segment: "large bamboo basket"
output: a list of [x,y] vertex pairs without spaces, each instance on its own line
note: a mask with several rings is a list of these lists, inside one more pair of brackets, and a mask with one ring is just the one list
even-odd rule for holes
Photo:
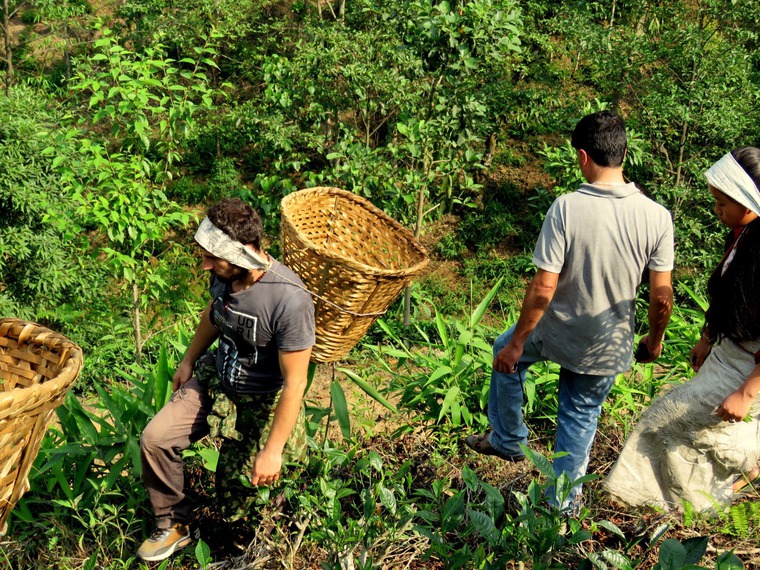
[[27,478],[54,410],[62,401],[67,391],[77,377],[82,365],[82,350],[62,335],[36,324],[10,318],[2,318],[0,322],[0,533],[5,531],[7,517],[18,500],[29,488]]
[[427,253],[410,232],[364,198],[338,188],[318,187],[293,193],[283,198],[281,206],[281,225],[283,262],[299,275],[314,296],[317,338],[312,354],[312,362],[333,362],[345,356],[379,316],[385,312],[393,301],[415,276],[419,275],[428,263]]

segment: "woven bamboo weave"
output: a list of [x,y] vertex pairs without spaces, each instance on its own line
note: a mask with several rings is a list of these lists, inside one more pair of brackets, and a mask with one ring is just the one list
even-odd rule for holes
[[4,528],[8,516],[18,500],[29,488],[27,478],[54,410],[62,401],[67,391],[77,377],[82,365],[82,350],[62,335],[36,324],[4,317],[0,322],[0,533]]
[[312,362],[332,362],[344,357],[415,276],[419,276],[429,261],[427,253],[410,232],[367,200],[347,191],[336,188],[318,187],[293,193],[283,198],[281,206],[282,217],[281,224],[283,262],[299,275],[314,296],[317,338],[312,354]]

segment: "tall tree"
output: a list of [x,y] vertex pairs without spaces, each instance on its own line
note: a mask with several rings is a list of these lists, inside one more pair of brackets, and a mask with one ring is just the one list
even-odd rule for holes
[[143,53],[136,53],[120,45],[109,29],[104,29],[92,56],[78,62],[70,85],[73,93],[82,93],[81,105],[75,112],[76,120],[62,138],[73,150],[71,157],[61,157],[54,163],[60,170],[67,190],[79,206],[78,211],[83,224],[96,227],[108,238],[103,252],[110,267],[131,293],[136,355],[139,361],[144,340],[142,316],[151,299],[156,299],[169,288],[164,276],[167,267],[161,263],[171,245],[164,240],[170,228],[186,225],[190,216],[165,195],[165,185],[172,179],[181,155],[181,146],[187,133],[192,130],[197,109],[213,107],[214,91],[204,70],[212,63],[209,57],[215,52],[209,43],[197,48],[197,59],[174,60],[165,56],[165,46],[157,42]]

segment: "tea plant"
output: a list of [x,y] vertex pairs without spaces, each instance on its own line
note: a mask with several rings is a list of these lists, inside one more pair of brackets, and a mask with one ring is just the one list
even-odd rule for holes
[[[706,552],[708,544],[708,536],[697,536],[680,541],[672,538],[664,540],[660,546],[657,563],[653,566],[653,570],[695,570],[707,567],[697,565]],[[588,560],[594,568],[606,570],[611,567],[623,570],[633,570],[641,567],[646,562],[641,558],[632,560],[625,554],[605,548],[601,553],[589,553]],[[739,558],[731,551],[726,551],[716,557],[714,570],[740,570],[745,567]],[[667,531],[669,525],[665,524],[657,528],[651,536],[645,552],[651,550]],[[604,526],[625,540],[624,534],[611,523]]]
[[298,517],[309,522],[313,529],[311,539],[328,550],[328,561],[321,566],[326,569],[352,567],[368,570],[382,567],[387,552],[400,541],[408,539],[414,506],[407,496],[411,481],[408,461],[400,465],[388,466],[376,451],[361,452],[355,449],[343,450],[334,447],[331,442],[325,441],[318,460],[310,465],[309,485],[304,489],[289,489],[288,494],[297,505]]
[[[487,381],[493,359],[491,344],[486,337],[494,335],[480,323],[502,283],[501,278],[477,306],[466,323],[446,317],[436,310],[435,321],[439,342],[433,340],[416,325],[418,334],[424,339],[423,348],[411,348],[383,322],[379,320],[379,325],[385,332],[393,346],[382,346],[377,349],[379,362],[394,378],[389,389],[400,393],[402,406],[420,411],[422,420],[440,423],[445,419],[453,426],[467,426],[486,427],[487,421],[484,412],[487,403],[488,385]],[[388,359],[396,360],[394,367]]]
[[[588,510],[580,510],[578,517],[571,517],[549,504],[548,495],[555,492],[559,497],[566,497],[572,485],[564,474],[557,479],[548,459],[526,448],[528,455],[544,476],[544,481],[532,480],[526,492],[515,491],[513,495],[518,504],[517,512],[508,512],[505,499],[500,490],[478,478],[474,471],[465,465],[461,471],[464,489],[451,489],[450,481],[438,480],[433,482],[430,490],[418,488],[415,492],[420,509],[417,514],[416,530],[430,539],[430,546],[426,556],[439,558],[447,569],[466,568],[499,569],[514,561],[531,562],[533,568],[555,568],[566,567],[554,562],[557,557],[577,556],[577,545],[591,539],[591,532],[583,528],[584,521],[597,528],[588,518]],[[581,482],[592,479],[586,476]]]

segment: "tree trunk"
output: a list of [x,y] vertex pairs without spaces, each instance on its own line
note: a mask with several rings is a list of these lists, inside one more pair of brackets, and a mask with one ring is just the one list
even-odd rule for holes
[[[682,167],[684,159],[685,149],[688,133],[688,121],[687,117],[684,117],[681,134],[679,142],[679,150],[677,162],[675,186],[678,187],[681,181]],[[688,114],[685,110],[684,115]]]
[[[418,194],[417,213],[414,236],[418,241],[421,234],[422,223],[424,215],[425,185],[420,185],[418,189]],[[406,328],[411,325],[411,290],[409,286],[406,286],[404,293],[404,319],[403,323]]]
[[10,89],[13,78],[13,71],[12,56],[11,41],[10,20],[12,15],[11,13],[10,0],[4,0],[3,11],[3,25],[4,45],[6,64],[5,88],[6,96],[10,97]]
[[[676,175],[675,186],[678,187],[680,185],[685,152],[685,147],[687,142],[689,129],[689,106],[688,103],[684,111],[684,115],[680,139],[679,142],[679,149],[676,170]],[[692,65],[691,77],[687,85],[687,94],[690,95],[690,92],[696,80],[698,69],[698,61],[696,57]]]
[[140,311],[139,298],[139,291],[136,281],[132,286],[133,300],[134,322],[135,338],[136,360],[138,364],[141,362],[141,354],[143,341],[141,333]]

